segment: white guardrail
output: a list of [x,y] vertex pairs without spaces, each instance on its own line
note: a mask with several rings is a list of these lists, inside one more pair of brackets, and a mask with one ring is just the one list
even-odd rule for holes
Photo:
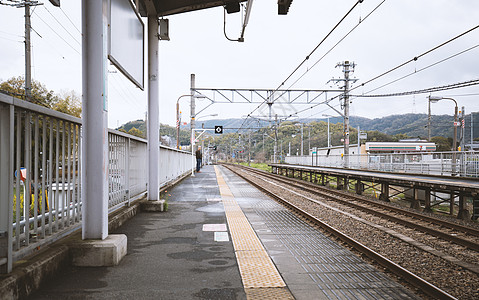
[[[366,154],[349,156],[349,168],[354,169],[361,169],[391,172],[398,172],[437,175],[449,175],[454,174],[458,176],[473,177],[479,177],[479,152],[475,151],[459,152],[439,152],[417,153]],[[314,154],[309,156],[290,156],[285,158],[285,162],[290,164],[345,168],[345,157],[340,155],[318,155]]]
[[[0,93],[0,272],[5,273],[11,271],[12,263],[33,252],[38,246],[50,243],[80,228],[82,216],[81,177],[81,119],[55,111]],[[147,141],[115,130],[109,130],[109,207],[110,211],[125,205],[147,193]],[[191,171],[191,153],[161,146],[160,151],[160,181],[162,186],[186,173]]]

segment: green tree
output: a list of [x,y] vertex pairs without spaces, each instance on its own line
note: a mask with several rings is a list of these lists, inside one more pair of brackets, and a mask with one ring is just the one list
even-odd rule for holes
[[452,138],[448,138],[440,136],[436,136],[431,138],[431,142],[434,142],[436,145],[436,151],[442,152],[447,151],[451,151],[452,145]]
[[[48,108],[52,108],[53,104],[57,102],[58,98],[51,89],[50,92],[43,84],[33,79],[31,85],[31,97],[30,101],[34,103]],[[21,99],[25,100],[25,79],[21,76],[13,77],[1,83],[0,84],[0,91],[4,92],[20,98]]]
[[69,92],[63,92],[56,103],[54,103],[52,108],[57,111],[72,115],[76,117],[81,118],[82,107],[81,104],[81,99],[79,95],[74,91],[73,90]]
[[[33,79],[32,84],[31,98],[30,101],[41,106],[52,109],[78,117],[81,117],[81,98],[75,91],[63,92],[59,95],[54,93],[54,91],[48,89],[41,83]],[[19,76],[17,77],[13,77],[0,83],[0,91],[14,96],[23,100],[25,100],[25,82],[23,77]]]
[[133,127],[128,131],[128,135],[129,134],[142,138],[145,138],[145,136],[143,132],[135,127]]

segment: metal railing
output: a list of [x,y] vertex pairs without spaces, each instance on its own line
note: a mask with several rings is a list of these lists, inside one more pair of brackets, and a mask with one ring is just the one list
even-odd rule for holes
[[[0,93],[0,273],[10,272],[14,262],[31,253],[37,248],[55,241],[81,227],[82,213],[81,174],[82,159],[81,150],[81,138],[82,126],[81,119],[55,111]],[[109,144],[109,191],[108,208],[112,211],[146,194],[147,190],[147,141],[115,130],[109,130],[108,140]],[[160,187],[191,171],[191,153],[160,146]]]
[[124,133],[114,130],[109,130],[108,138],[109,142],[109,210],[130,202],[131,200],[143,195],[147,190],[147,141],[143,139]]
[[[123,205],[127,204],[131,201],[143,195],[147,192],[147,140],[114,130],[109,129],[109,206],[110,210]],[[191,171],[191,153],[163,146],[160,146],[160,188],[166,185],[170,182]]]
[[37,247],[60,237],[78,227],[81,221],[81,138],[81,119],[45,108],[13,97],[0,94],[1,121],[0,146],[0,180],[1,184],[0,199],[0,233],[0,259],[3,258],[2,271],[11,269],[11,263],[30,253]]
[[[356,169],[362,169],[382,171],[437,175],[453,175],[471,177],[479,177],[479,152],[475,151],[469,151],[467,152],[438,152],[416,153],[367,154],[349,156],[349,168]],[[292,164],[331,167],[335,167],[339,168],[346,167],[344,156],[338,155],[313,155],[309,156],[292,156],[286,157],[286,162]]]

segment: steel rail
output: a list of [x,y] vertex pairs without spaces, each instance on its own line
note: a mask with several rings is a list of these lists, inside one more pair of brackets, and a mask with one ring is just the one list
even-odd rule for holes
[[244,175],[237,172],[229,165],[223,165],[227,168],[257,188],[286,206],[295,212],[311,221],[332,235],[368,257],[393,273],[399,276],[406,281],[428,295],[436,299],[458,299],[432,284],[397,264],[371,249],[345,234],[325,223],[309,213],[289,202],[289,201],[282,197],[252,181]]
[[[449,227],[451,223],[429,217],[423,219],[421,214],[411,212],[407,210],[402,210],[398,208],[394,209],[390,206],[378,203],[374,201],[369,201],[361,197],[356,197],[353,195],[348,195],[341,192],[323,188],[319,186],[314,186],[308,182],[286,177],[279,177],[269,173],[261,171],[248,169],[248,170],[276,180],[320,196],[331,198],[344,204],[377,216],[420,231],[427,233],[445,240],[468,248],[479,252],[479,244],[475,242],[434,229],[384,213],[375,210],[371,208],[365,207],[358,204],[352,203],[344,199],[335,198],[330,194],[334,194],[338,196],[355,200],[372,205],[378,206],[383,209],[395,211],[409,217],[411,215],[413,217],[422,221],[428,221],[438,226]],[[460,229],[450,227],[449,229],[460,230],[462,233],[474,235],[475,230],[464,226],[457,225]],[[309,186],[305,186],[306,182]]]

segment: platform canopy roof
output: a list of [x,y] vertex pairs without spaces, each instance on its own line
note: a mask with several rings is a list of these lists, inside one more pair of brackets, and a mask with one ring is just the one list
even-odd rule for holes
[[[220,6],[225,6],[227,11],[230,13],[239,11],[239,2],[246,2],[246,0],[133,0],[139,4],[140,12],[142,16],[154,15],[165,16],[182,13],[198,10]],[[278,14],[287,14],[289,7],[291,4],[292,0],[278,0]]]
[[143,16],[152,15],[165,16],[198,10],[220,6],[230,5],[234,6],[241,2],[245,2],[247,0],[139,0],[140,8],[140,14]]

